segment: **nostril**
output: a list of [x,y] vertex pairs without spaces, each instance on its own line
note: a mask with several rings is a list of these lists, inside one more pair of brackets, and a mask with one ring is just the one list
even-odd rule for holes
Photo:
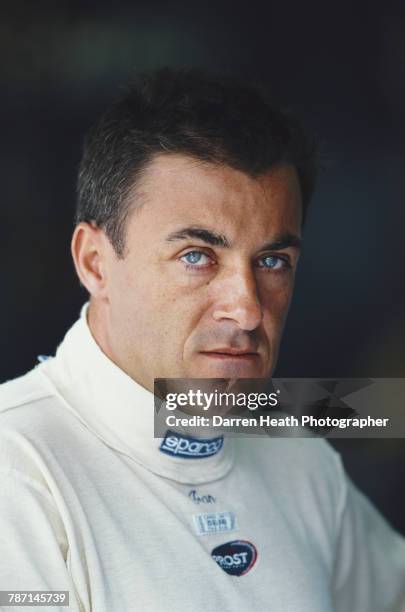
[[216,308],[213,313],[213,317],[215,321],[226,320],[230,320],[235,322],[239,328],[247,331],[251,331],[257,328],[260,324],[263,318],[263,312],[260,303],[256,301],[253,304],[251,301],[243,303],[239,301],[238,305],[230,306],[230,305]]

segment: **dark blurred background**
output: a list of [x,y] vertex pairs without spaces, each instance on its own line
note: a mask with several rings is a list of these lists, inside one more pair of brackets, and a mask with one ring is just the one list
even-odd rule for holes
[[[304,234],[304,249],[294,301],[287,324],[277,375],[285,377],[405,377],[403,350],[405,333],[404,208],[405,62],[405,10],[398,5],[367,2],[304,2],[226,3],[103,1],[22,2],[21,0],[1,2],[0,39],[2,201],[0,210],[2,295],[0,382],[31,369],[38,354],[51,354],[76,317],[87,295],[78,287],[69,253],[75,197],[75,183],[84,132],[116,94],[132,71],[163,66],[195,66],[261,80],[268,84],[276,99],[298,112],[319,136],[323,155],[323,168]],[[405,440],[336,440],[350,475],[398,529],[405,533]]]

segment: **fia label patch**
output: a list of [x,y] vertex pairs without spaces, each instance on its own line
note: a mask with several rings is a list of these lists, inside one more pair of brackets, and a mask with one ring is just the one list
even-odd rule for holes
[[237,529],[236,515],[232,512],[218,512],[216,513],[208,513],[193,515],[193,520],[196,531],[198,535],[206,535],[233,531]]
[[212,550],[211,555],[218,565],[227,573],[234,576],[240,576],[244,575],[252,569],[257,559],[257,551],[255,546],[250,542],[242,540],[235,540],[218,546]]

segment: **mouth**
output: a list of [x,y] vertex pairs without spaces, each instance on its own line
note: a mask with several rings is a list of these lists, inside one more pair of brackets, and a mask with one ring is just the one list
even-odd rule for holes
[[245,361],[254,360],[259,358],[259,354],[257,352],[249,351],[242,351],[235,349],[222,348],[214,351],[201,351],[201,354],[212,359],[223,360]]

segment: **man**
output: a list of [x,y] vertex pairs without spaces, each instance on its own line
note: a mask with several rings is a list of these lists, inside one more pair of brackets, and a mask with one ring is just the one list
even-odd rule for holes
[[405,586],[405,544],[346,477],[337,454],[319,439],[212,439],[200,441],[168,432],[162,440],[153,438],[153,384],[155,378],[267,378],[275,367],[281,334],[291,298],[301,242],[301,230],[315,177],[314,144],[297,121],[250,87],[193,72],[163,70],[137,79],[126,94],[111,107],[88,135],[80,170],[77,222],[72,241],[72,254],[79,279],[91,296],[78,321],[69,331],[55,354],[23,377],[3,385],[1,391],[0,590],[69,590],[71,611],[229,611],[239,609],[279,612],[377,611],[398,609]]

